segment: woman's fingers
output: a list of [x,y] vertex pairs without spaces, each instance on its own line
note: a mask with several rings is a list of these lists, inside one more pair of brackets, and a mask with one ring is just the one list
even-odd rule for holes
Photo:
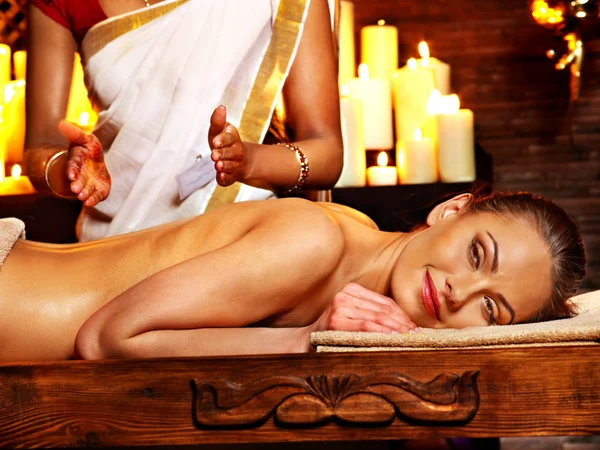
[[403,323],[396,320],[391,316],[382,311],[377,311],[369,309],[358,308],[350,304],[346,305],[341,305],[333,312],[332,317],[333,320],[342,320],[346,319],[354,321],[369,323],[378,326],[384,327],[392,331],[403,333],[409,332],[412,328]]
[[214,147],[214,140],[224,128],[226,124],[226,108],[221,105],[214,110],[211,116],[210,121],[210,125],[208,135],[208,140],[210,148],[213,149]]

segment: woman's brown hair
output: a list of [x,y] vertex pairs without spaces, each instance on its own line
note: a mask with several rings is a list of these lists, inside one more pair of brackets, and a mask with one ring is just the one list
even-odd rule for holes
[[551,297],[545,303],[544,307],[531,317],[527,322],[538,322],[573,316],[576,312],[572,304],[566,300],[576,294],[578,287],[585,275],[585,252],[582,237],[576,224],[563,209],[548,199],[525,192],[507,193],[497,191],[489,193],[475,193],[472,201],[468,208],[468,213],[487,212],[523,219],[533,225],[543,239],[547,246],[553,262],[551,274],[553,285]]

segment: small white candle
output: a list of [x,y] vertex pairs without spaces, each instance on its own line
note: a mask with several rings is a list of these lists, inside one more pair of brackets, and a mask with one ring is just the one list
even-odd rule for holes
[[394,26],[386,25],[384,20],[379,20],[377,25],[366,26],[361,29],[361,62],[368,66],[371,74],[371,78],[381,78],[389,80],[398,67],[398,29]]
[[363,118],[362,105],[360,101],[348,96],[348,85],[341,86],[341,98],[340,102],[341,118],[341,126],[344,151],[344,163],[341,175],[335,187],[361,187],[366,185],[366,153],[364,143]]
[[393,149],[393,143],[392,112],[390,85],[389,81],[384,79],[374,79],[369,77],[369,68],[362,63],[359,67],[359,78],[353,78],[348,84],[349,96],[361,101],[363,112],[364,136],[365,148],[370,149]]
[[8,45],[4,44],[0,44],[0,89],[3,85],[11,80],[11,49]]
[[3,110],[3,123],[6,127],[2,134],[6,140],[6,144],[4,156],[5,163],[14,163],[21,162],[23,158],[24,143],[25,135],[25,80],[18,80],[7,83],[4,87],[4,96],[5,102]]
[[475,160],[473,112],[467,109],[460,109],[460,100],[455,94],[450,96],[439,96],[437,105],[433,104],[429,107],[436,113],[438,134],[438,158],[440,178],[442,182],[469,182],[475,180],[476,175]]
[[435,86],[434,72],[430,69],[420,66],[415,59],[411,58],[404,67],[396,71],[393,78],[393,88],[395,115],[396,139],[402,141],[412,140],[414,132],[417,128],[421,129],[424,135],[433,141],[436,141],[436,127],[435,118],[427,113],[427,102]]
[[418,61],[422,67],[433,69],[435,76],[435,81],[436,87],[442,95],[450,95],[450,65],[441,61],[434,57],[430,57],[429,47],[425,41],[421,41],[418,46],[418,50],[421,57]]
[[0,182],[0,195],[19,195],[32,194],[36,192],[28,177],[21,175],[21,168],[17,163],[12,167],[11,176],[6,178]]
[[350,79],[355,78],[356,74],[355,49],[354,22],[354,5],[353,1],[343,0],[340,3],[339,46],[339,86],[345,85]]
[[422,133],[420,129],[416,129],[412,140],[397,142],[396,157],[398,172],[400,178],[401,184],[424,184],[436,182],[438,178],[437,159],[434,144],[430,139],[422,137]]
[[21,50],[14,53],[13,58],[14,71],[15,75],[15,79],[26,79],[26,70],[27,54],[25,50]]
[[388,166],[388,158],[386,152],[379,152],[377,159],[377,166],[372,166],[367,169],[368,186],[383,186],[396,185],[398,176],[396,167]]

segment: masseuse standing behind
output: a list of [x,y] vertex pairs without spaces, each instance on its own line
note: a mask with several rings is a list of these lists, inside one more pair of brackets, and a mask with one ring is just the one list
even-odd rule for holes
[[[269,198],[275,192],[295,191],[299,187],[324,190],[333,186],[342,170],[342,152],[336,67],[333,50],[330,18],[327,0],[261,0],[157,1],[133,0],[92,0],[84,3],[71,0],[32,0],[30,8],[30,33],[27,80],[26,168],[37,189],[65,196],[75,195],[84,205],[78,228],[80,240],[85,241],[128,232],[195,215],[226,202]],[[74,54],[78,50],[82,55],[88,88],[100,115],[94,133],[87,134],[66,123],[59,124],[66,114]],[[287,121],[295,138],[292,146],[262,145],[278,92],[283,93]],[[208,176],[210,183],[198,187],[189,181]],[[197,190],[180,193],[186,183]],[[65,170],[71,183],[61,182]]]

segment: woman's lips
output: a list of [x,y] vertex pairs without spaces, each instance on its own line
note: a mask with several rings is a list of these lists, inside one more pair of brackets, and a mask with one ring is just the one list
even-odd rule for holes
[[430,315],[434,318],[439,321],[440,319],[439,315],[440,307],[437,292],[437,290],[429,273],[426,269],[423,279],[422,286],[422,300],[425,308]]

